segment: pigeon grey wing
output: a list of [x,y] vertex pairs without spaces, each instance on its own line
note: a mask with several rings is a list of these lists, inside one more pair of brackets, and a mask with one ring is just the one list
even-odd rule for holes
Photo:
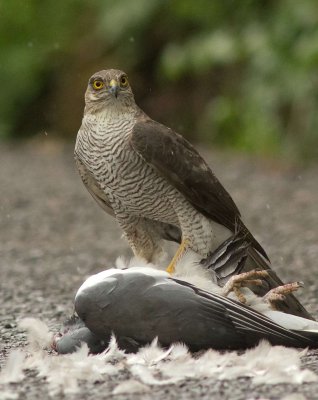
[[143,344],[151,342],[156,336],[162,345],[169,345],[174,342],[184,342],[193,350],[208,348],[225,349],[245,348],[255,345],[260,339],[266,339],[275,344],[280,344],[288,346],[302,346],[313,345],[312,341],[277,325],[261,314],[239,303],[221,296],[203,291],[190,284],[175,279],[158,277],[147,274],[127,270],[120,273],[116,273],[104,280],[88,287],[76,296],[75,307],[79,316],[93,333],[102,339],[106,335],[113,331],[118,338],[129,338],[138,343]]
[[236,301],[220,295],[206,291],[184,281],[174,279],[178,284],[192,288],[200,298],[209,301],[205,304],[208,310],[211,304],[216,303],[224,307],[227,316],[233,324],[237,333],[244,334],[249,342],[248,344],[252,346],[251,342],[256,341],[255,343],[262,339],[269,340],[273,345],[296,346],[304,347],[305,346],[318,347],[317,336],[315,335],[311,338],[298,332],[283,328],[272,321],[268,317],[245,305]]
[[136,123],[132,132],[130,142],[132,147],[146,162],[152,166],[185,196],[185,197],[196,209],[209,218],[235,232],[240,231],[242,235],[247,236],[253,245],[263,256],[267,258],[266,252],[255,239],[244,225],[240,218],[240,213],[235,203],[229,194],[218,180],[202,157],[188,141],[178,134],[169,128],[150,119],[142,120]]
[[119,341],[124,337],[132,340],[141,345],[151,342],[156,336],[162,345],[169,345],[175,342],[184,342],[193,350],[197,350],[210,347],[217,348],[242,348],[246,347],[244,335],[238,335],[230,319],[226,316],[224,308],[216,303],[210,304],[210,308],[203,307],[192,288],[181,285],[170,279],[159,280],[154,277],[139,273],[130,273],[124,274],[116,273],[111,277],[87,288],[76,295],[75,306],[76,311],[87,327],[100,338],[108,337],[110,332],[114,332]]

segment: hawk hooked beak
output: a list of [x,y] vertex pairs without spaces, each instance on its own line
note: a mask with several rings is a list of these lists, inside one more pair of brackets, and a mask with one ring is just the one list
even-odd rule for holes
[[109,84],[108,91],[111,94],[117,98],[119,90],[119,82],[117,80],[113,79],[112,79]]

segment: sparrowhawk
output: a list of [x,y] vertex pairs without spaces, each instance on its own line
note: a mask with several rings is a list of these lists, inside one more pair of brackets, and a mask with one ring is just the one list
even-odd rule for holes
[[[178,242],[180,246],[166,271],[173,273],[175,263],[189,250],[196,252],[204,260],[203,265],[214,268],[221,278],[232,274],[257,268],[270,270],[270,265],[266,253],[242,222],[239,211],[231,197],[215,176],[205,161],[189,142],[169,128],[151,119],[136,105],[131,87],[126,74],[119,70],[110,69],[97,72],[90,78],[85,95],[85,109],[81,127],[78,133],[75,148],[75,158],[82,179],[87,189],[100,206],[108,213],[116,218],[135,254],[149,262],[155,261],[162,251],[162,239]],[[309,318],[311,317],[292,294],[288,294],[285,301],[278,302],[278,309]],[[271,288],[283,284],[274,271],[270,271],[266,289],[256,288],[255,291],[264,294]]]

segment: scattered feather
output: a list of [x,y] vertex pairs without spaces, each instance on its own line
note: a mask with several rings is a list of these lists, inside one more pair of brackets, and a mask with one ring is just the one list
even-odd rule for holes
[[18,399],[19,396],[17,392],[13,392],[9,390],[2,390],[0,396],[1,400],[13,400]]
[[1,372],[0,375],[0,383],[2,384],[9,383],[18,382],[24,379],[23,365],[25,357],[25,353],[22,352],[22,350],[13,350],[9,355],[5,366]]
[[124,394],[139,394],[146,393],[150,391],[150,387],[138,381],[133,379],[128,380],[121,383],[114,389],[112,393],[113,395]]
[[[128,393],[145,393],[149,391],[151,385],[170,385],[190,379],[211,378],[215,380],[225,380],[248,376],[254,384],[275,384],[279,383],[300,384],[307,382],[318,382],[318,376],[313,372],[307,369],[301,369],[301,357],[307,352],[280,346],[272,346],[264,341],[254,348],[240,354],[234,351],[221,353],[214,350],[209,350],[193,355],[183,343],[172,344],[167,350],[159,347],[157,338],[150,344],[142,348],[135,354],[128,354],[120,349],[113,334],[108,347],[103,353],[96,355],[90,355],[87,345],[83,344],[75,353],[55,356],[42,349],[49,347],[52,341],[52,334],[43,322],[32,318],[26,318],[20,322],[20,328],[27,330],[29,345],[26,349],[28,356],[20,350],[14,351],[10,354],[5,367],[0,374],[0,383],[18,382],[25,378],[23,370],[28,369],[35,370],[39,376],[46,379],[50,396],[61,394],[77,393],[80,389],[79,382],[84,381],[94,382],[103,380],[108,376],[117,375],[124,370],[129,379],[118,384],[113,391],[113,395]],[[221,289],[213,281],[211,271],[205,270],[199,266],[197,256],[189,251],[178,265],[174,276],[196,285],[202,289],[220,293]],[[119,258],[116,263],[118,269],[137,267],[155,268],[155,266],[137,258],[126,260]],[[264,313],[269,309],[268,305],[246,288],[243,289],[244,294],[251,306]],[[302,321],[298,320],[298,326],[312,331],[318,323]],[[2,390],[8,400],[17,398],[13,392]],[[291,397],[285,400],[297,400]],[[292,323],[289,316],[287,323]]]
[[159,370],[150,367],[150,368],[144,365],[140,365],[136,364],[138,365],[131,365],[130,370],[131,373],[136,377],[143,383],[147,385],[163,385],[174,384],[180,381],[182,378],[177,377],[179,378],[172,377],[164,379],[164,378],[159,377]]
[[[50,367],[49,374],[46,373],[47,380],[49,384],[49,391],[52,396],[58,393],[76,393],[79,389],[78,381],[87,381],[94,382],[103,379],[103,375],[112,375],[118,373],[119,369],[110,363],[105,362],[105,356],[103,353],[98,355],[89,355],[89,351],[87,346],[85,343],[77,352],[57,357],[50,357],[49,367]],[[41,369],[39,375],[43,377]]]
[[136,364],[147,365],[149,366],[157,364],[168,356],[171,351],[171,347],[167,350],[163,350],[158,344],[158,338],[155,338],[152,343],[143,347],[135,354],[127,355],[127,362],[131,365]]
[[29,347],[33,349],[33,350],[40,349],[47,347],[50,347],[53,339],[53,334],[49,330],[46,324],[38,319],[32,318],[25,318],[20,321],[19,325],[20,329],[27,331],[28,337]]
[[126,355],[125,351],[120,349],[117,342],[116,338],[114,334],[112,334],[111,337],[109,344],[106,350],[103,352],[105,361],[109,362],[123,360],[126,356]]
[[188,347],[183,343],[174,343],[171,347],[170,358],[171,360],[189,357],[190,354],[189,353]]
[[[29,329],[29,346],[27,350],[28,354],[27,358],[22,350],[16,350],[11,353],[3,370],[0,375],[1,383],[21,381],[24,377],[23,370],[30,369],[37,371],[38,376],[46,379],[49,395],[54,397],[58,394],[66,395],[80,391],[79,381],[96,382],[102,380],[107,376],[115,376],[124,370],[129,377],[127,381],[122,382],[114,389],[113,394],[128,393],[143,393],[148,391],[151,385],[159,386],[175,384],[190,379],[211,378],[215,380],[222,380],[235,379],[241,377],[249,377],[254,384],[275,384],[279,383],[300,384],[307,382],[316,382],[318,378],[315,373],[307,369],[301,370],[301,357],[307,352],[280,346],[272,346],[264,341],[254,348],[246,351],[242,354],[232,351],[221,353],[211,349],[195,355],[190,353],[185,345],[178,343],[174,344],[167,349],[161,348],[156,340],[140,349],[136,354],[127,354],[118,348],[116,338],[112,336],[109,346],[103,353],[96,355],[90,355],[87,345],[83,344],[75,353],[57,356],[49,354],[38,345],[46,346],[51,335],[45,324],[37,320],[28,320],[21,325]],[[9,400],[12,393],[4,390]],[[30,329],[31,324],[35,329]]]
[[294,393],[283,397],[281,400],[307,400],[307,398],[303,395],[299,393]]

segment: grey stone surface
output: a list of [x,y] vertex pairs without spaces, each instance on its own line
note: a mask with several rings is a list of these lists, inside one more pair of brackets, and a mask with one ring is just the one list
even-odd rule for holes
[[[130,255],[130,251],[114,221],[100,210],[83,187],[74,165],[72,146],[52,142],[44,143],[35,141],[25,144],[1,145],[0,152],[0,314],[0,365],[2,366],[11,349],[25,346],[26,336],[17,330],[17,323],[20,318],[31,316],[43,320],[53,330],[58,330],[61,323],[72,311],[73,299],[76,290],[87,276],[113,264],[118,255]],[[242,212],[244,221],[267,251],[277,272],[284,281],[303,280],[306,287],[297,295],[305,306],[318,318],[318,242],[318,203],[317,166],[303,169],[226,153],[204,153],[206,158],[224,185],[230,192]],[[318,384],[290,385],[266,385],[254,387],[248,379],[219,382],[209,379],[199,381],[190,380],[179,385],[155,387],[150,394],[115,396],[119,399],[202,399],[279,399],[291,393],[301,393],[308,399],[317,399]],[[18,398],[44,399],[48,397],[46,386],[31,370],[26,380],[21,383],[11,385],[11,390],[18,392]],[[84,399],[93,397],[98,400],[106,397],[121,379],[108,377],[104,382],[82,385],[82,393],[73,397]],[[303,359],[303,364],[318,373],[318,351],[311,350]]]

